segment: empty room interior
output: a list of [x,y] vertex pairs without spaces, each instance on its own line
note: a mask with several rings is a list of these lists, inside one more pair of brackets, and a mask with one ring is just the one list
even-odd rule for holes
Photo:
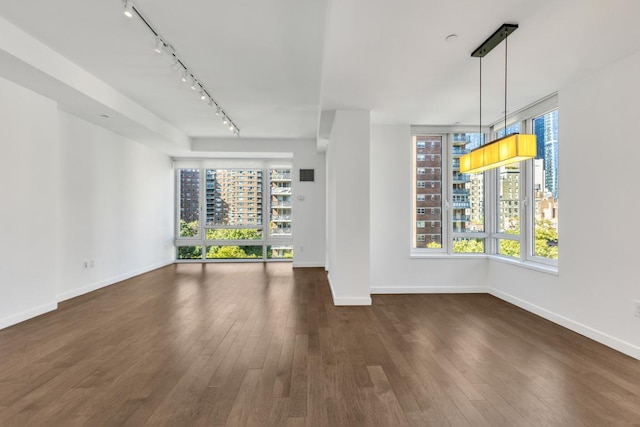
[[5,426],[280,426],[640,426],[640,232],[632,217],[638,206],[634,159],[640,159],[640,146],[633,137],[640,112],[640,2],[633,0],[455,0],[447,1],[317,0],[213,1],[121,0],[26,0],[0,3],[0,186],[2,242],[0,249],[0,425]]

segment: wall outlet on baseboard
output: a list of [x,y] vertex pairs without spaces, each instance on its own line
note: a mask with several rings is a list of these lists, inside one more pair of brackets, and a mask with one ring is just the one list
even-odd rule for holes
[[640,318],[640,301],[635,301],[634,304],[634,316]]
[[87,269],[89,266],[89,262],[87,261],[83,261],[83,269]]

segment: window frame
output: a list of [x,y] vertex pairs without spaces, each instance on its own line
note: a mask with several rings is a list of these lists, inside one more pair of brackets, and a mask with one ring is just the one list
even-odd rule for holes
[[[483,257],[506,262],[549,273],[558,274],[558,260],[535,256],[535,173],[534,159],[520,162],[520,176],[518,182],[518,196],[520,220],[520,231],[517,235],[498,232],[498,220],[500,215],[499,198],[499,169],[494,169],[484,172],[484,204],[485,228],[484,232],[471,232],[457,233],[453,231],[453,189],[451,188],[453,176],[453,133],[479,133],[480,128],[471,126],[435,126],[413,125],[411,129],[411,156],[412,214],[409,258],[468,257]],[[416,231],[416,192],[417,184],[416,173],[417,172],[415,136],[442,136],[442,202],[442,221],[448,225],[442,229],[442,250],[415,247],[414,242]],[[555,110],[559,110],[557,92],[552,94],[508,116],[506,122],[507,128],[516,123],[520,123],[521,133],[534,133],[533,120]],[[484,239],[484,253],[453,253],[453,241],[458,238],[473,239],[478,238]],[[519,257],[511,257],[499,254],[499,243],[503,239],[517,241],[520,248]],[[492,135],[492,141],[505,126],[505,121],[501,120],[480,129],[486,135]],[[424,221],[428,227],[430,221]]]
[[[290,171],[291,181],[291,194],[287,194],[293,203],[293,166],[287,163],[283,164],[241,165],[232,165],[209,163],[204,164],[198,163],[193,165],[176,161],[174,165],[175,174],[175,230],[174,245],[176,249],[176,257],[175,262],[181,263],[200,262],[291,262],[293,258],[268,258],[268,247],[276,246],[281,247],[288,246],[293,248],[293,205],[290,221],[291,235],[270,235],[271,209],[271,172],[278,169]],[[260,170],[262,174],[261,191],[262,197],[261,224],[221,225],[206,225],[206,170]],[[199,195],[199,209],[198,236],[180,237],[180,173],[181,169],[198,169],[200,182]],[[206,253],[210,246],[262,246],[262,257],[256,258],[207,258]],[[261,231],[262,239],[242,239],[238,240],[212,239],[207,239],[207,230],[245,230],[254,229]],[[201,257],[196,259],[178,259],[179,247],[201,247]]]

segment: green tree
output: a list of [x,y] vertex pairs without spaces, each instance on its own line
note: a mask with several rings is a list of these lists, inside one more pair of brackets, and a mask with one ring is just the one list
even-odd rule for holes
[[548,220],[536,220],[535,235],[535,255],[551,259],[558,259],[558,235],[553,223]]
[[207,252],[207,258],[214,259],[241,259],[262,257],[262,247],[241,246],[211,246]]
[[484,239],[461,239],[453,241],[453,253],[484,253]]
[[180,218],[180,232],[179,236],[182,237],[192,237],[197,236],[198,232],[199,225],[198,221],[193,221],[188,223],[184,220]]
[[182,246],[178,248],[178,259],[202,259],[202,246]]
[[256,229],[207,229],[206,234],[206,238],[209,240],[260,240],[262,237],[262,232]]

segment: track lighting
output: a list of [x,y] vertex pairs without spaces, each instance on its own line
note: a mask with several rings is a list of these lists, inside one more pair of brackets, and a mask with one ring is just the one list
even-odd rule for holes
[[154,50],[156,52],[159,54],[162,54],[164,49],[165,44],[163,40],[158,36],[156,36],[156,42]]
[[133,17],[133,8],[132,4],[130,0],[123,0],[124,10],[123,8],[123,13],[126,17],[131,18]]
[[190,81],[190,88],[194,91],[199,90],[201,100],[207,102],[210,107],[216,107],[215,115],[223,117],[223,124],[229,125],[229,130],[239,137],[239,129],[215,100],[208,89],[203,84],[199,82],[192,70],[188,67],[175,50],[160,34],[150,23],[144,16],[138,8],[133,6],[132,0],[122,0],[123,8],[123,13],[127,18],[131,18],[136,14],[140,20],[150,31],[153,35],[155,42],[154,51],[160,54],[165,54],[172,59],[171,68],[176,72],[180,71],[180,80],[185,83]]

